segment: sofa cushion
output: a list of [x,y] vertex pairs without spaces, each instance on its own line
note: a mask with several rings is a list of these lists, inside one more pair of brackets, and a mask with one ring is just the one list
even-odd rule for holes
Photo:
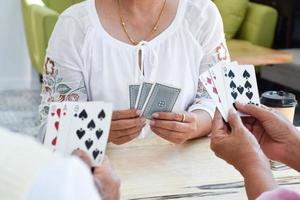
[[249,1],[250,0],[214,0],[214,2],[218,8],[222,17],[224,25],[224,30],[226,38],[226,39],[230,39],[234,38],[238,31],[244,19],[246,14]]
[[43,1],[47,7],[48,7],[60,13],[61,13],[66,9],[72,5],[79,2],[84,1],[82,0],[43,0]]

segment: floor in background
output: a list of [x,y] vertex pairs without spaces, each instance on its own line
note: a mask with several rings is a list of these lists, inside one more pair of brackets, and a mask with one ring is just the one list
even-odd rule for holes
[[0,91],[1,100],[0,101],[0,126],[8,129],[14,132],[29,135],[35,137],[39,132],[39,127],[40,123],[39,120],[38,107],[40,103],[40,94],[39,90],[9,90],[7,91]]

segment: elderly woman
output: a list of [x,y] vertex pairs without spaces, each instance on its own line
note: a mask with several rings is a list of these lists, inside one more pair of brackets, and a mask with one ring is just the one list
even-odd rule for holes
[[87,0],[68,9],[59,18],[49,43],[44,73],[44,83],[40,111],[44,127],[49,109],[49,103],[57,101],[100,101],[113,102],[114,110],[109,141],[118,144],[126,143],[139,136],[145,124],[145,119],[139,115],[141,111],[129,109],[128,85],[144,81],[151,82],[159,82],[172,85],[182,89],[181,93],[174,108],[174,112],[166,113],[156,113],[150,124],[152,131],[162,138],[175,143],[182,143],[188,140],[205,136],[210,132],[212,118],[215,107],[198,78],[200,74],[219,61],[228,61],[229,57],[224,37],[222,20],[216,7],[211,0],[107,0]]

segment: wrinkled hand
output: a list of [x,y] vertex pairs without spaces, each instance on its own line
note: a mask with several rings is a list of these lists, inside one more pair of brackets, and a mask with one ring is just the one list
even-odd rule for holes
[[112,116],[112,120],[110,132],[109,137],[109,142],[119,145],[126,143],[136,138],[140,133],[145,125],[147,119],[140,117],[140,111],[136,110],[123,110],[121,111],[114,111]]
[[158,112],[160,113],[155,113],[153,114],[153,118],[150,123],[151,130],[156,134],[161,137],[169,141],[177,144],[181,144],[193,138],[198,135],[199,135],[198,124],[198,115],[193,113],[184,113],[185,117],[184,123],[182,120],[183,120],[183,113],[165,112]]
[[260,147],[256,139],[247,129],[243,124],[238,114],[235,110],[231,109],[228,116],[228,120],[230,128],[225,124],[219,111],[216,111],[215,116],[213,122],[211,140],[211,148],[215,153],[219,157],[235,167],[239,171],[242,173],[247,170],[249,166],[263,165],[267,165],[268,162],[260,148]]
[[[106,200],[119,200],[120,198],[120,187],[121,183],[120,179],[113,169],[107,157],[105,157],[102,164],[99,166],[94,168],[93,173],[93,175],[97,184],[96,185],[101,197],[101,199]],[[86,153],[81,150],[75,150],[72,154],[77,156],[82,160],[91,168],[92,168],[92,164],[91,160]]]
[[280,113],[275,110],[262,105],[263,106],[259,107],[252,105],[245,105],[240,103],[236,103],[236,108],[240,111],[244,113],[249,114],[251,117],[244,118],[243,121],[245,125],[255,136],[264,152],[270,159],[285,162],[285,159],[289,145],[293,143],[292,141],[297,137],[297,132],[294,126]]

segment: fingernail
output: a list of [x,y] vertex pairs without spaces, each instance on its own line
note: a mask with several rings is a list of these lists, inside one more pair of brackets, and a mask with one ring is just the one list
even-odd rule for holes
[[136,113],[136,114],[140,116],[142,113],[142,111],[141,110],[137,110]]
[[155,113],[153,114],[152,115],[153,118],[158,118],[159,116],[159,114],[157,113]]
[[236,105],[239,103],[235,102],[234,101],[233,106],[235,109],[236,110],[238,110],[236,106]]

